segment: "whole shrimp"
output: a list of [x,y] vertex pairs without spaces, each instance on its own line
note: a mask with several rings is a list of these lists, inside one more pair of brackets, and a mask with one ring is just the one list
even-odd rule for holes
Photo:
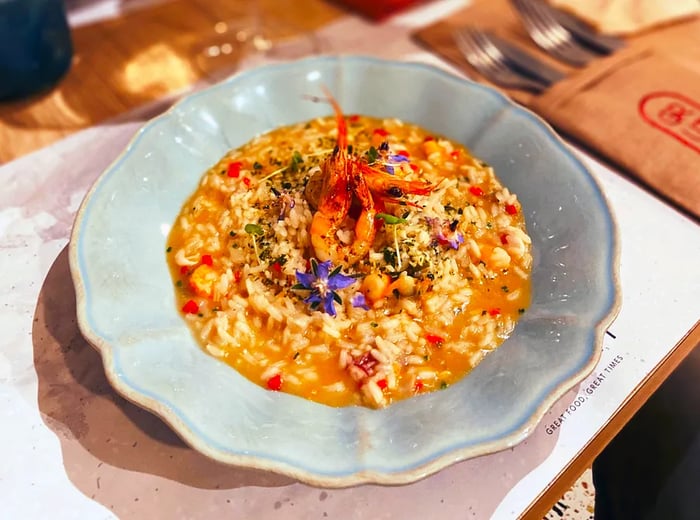
[[[327,91],[327,97],[333,108],[336,118],[338,133],[335,149],[320,167],[323,180],[320,199],[312,219],[310,231],[312,247],[317,258],[322,261],[330,260],[337,265],[352,265],[366,256],[371,248],[376,232],[375,219],[377,212],[374,196],[378,198],[379,205],[382,209],[385,202],[396,202],[406,194],[428,194],[435,188],[432,184],[421,181],[407,181],[387,174],[373,168],[357,156],[349,156],[347,149],[347,128],[343,113],[338,103]],[[352,243],[343,245],[338,238],[337,233],[348,214],[353,195],[360,201],[361,211],[356,221]]]
[[[318,259],[322,261],[330,260],[337,264],[350,265],[364,257],[368,252],[375,235],[374,218],[376,214],[372,197],[367,186],[347,152],[347,127],[341,110],[334,98],[327,94],[335,113],[338,130],[336,146],[331,154],[321,167],[324,182],[317,210],[312,219],[310,232],[312,246]],[[362,210],[355,226],[355,236],[352,244],[346,245],[338,242],[337,231],[349,212],[353,192],[361,202]]]

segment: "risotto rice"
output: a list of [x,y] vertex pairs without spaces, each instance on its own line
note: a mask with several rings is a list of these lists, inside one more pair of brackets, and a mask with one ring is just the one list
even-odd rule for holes
[[[462,377],[508,337],[530,299],[531,245],[517,197],[500,183],[491,167],[471,155],[465,147],[401,120],[347,115],[348,160],[363,167],[367,178],[350,180],[351,187],[331,193],[327,171],[329,157],[337,153],[338,126],[331,116],[271,131],[230,152],[204,175],[198,188],[184,206],[170,233],[167,254],[183,315],[204,348],[254,382],[271,390],[284,391],[332,406],[361,405],[380,408],[400,399],[445,388]],[[346,212],[326,235],[319,234],[320,226],[338,216],[323,214],[331,197],[348,199]],[[333,248],[348,251],[356,246],[363,250],[359,258],[336,256]],[[358,193],[365,182],[371,193]],[[370,218],[369,227],[360,225],[363,218]]]

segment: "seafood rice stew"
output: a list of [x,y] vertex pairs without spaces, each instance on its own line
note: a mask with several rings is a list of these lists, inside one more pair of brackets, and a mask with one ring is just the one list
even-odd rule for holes
[[531,245],[518,199],[498,181],[491,167],[471,155],[465,147],[406,122],[355,115],[344,116],[332,99],[335,115],[270,131],[231,151],[204,175],[197,189],[183,207],[168,237],[167,256],[176,288],[177,305],[203,348],[267,390],[286,392],[332,406],[364,405],[376,409],[418,394],[443,389],[459,380],[508,337],[530,300]]

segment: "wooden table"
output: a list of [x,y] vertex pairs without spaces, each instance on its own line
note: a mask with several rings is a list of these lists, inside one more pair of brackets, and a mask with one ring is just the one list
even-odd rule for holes
[[[291,27],[287,33],[312,31],[338,18],[344,11],[321,0],[298,0],[293,2],[232,0],[191,0],[151,1],[151,7],[128,11],[121,17],[78,27],[73,30],[74,57],[71,69],[55,88],[47,93],[21,101],[0,103],[0,164],[35,150],[82,129],[89,127],[174,93],[186,90],[207,75],[197,58],[202,49],[201,42],[214,35],[217,23],[249,17],[255,3],[262,17],[280,17]],[[221,61],[221,68],[228,62],[235,69],[237,55],[232,53],[230,62]]]
[[[9,176],[20,200],[47,199],[48,192],[34,191],[23,199],[20,170],[34,170],[35,183],[44,178],[40,169],[58,159],[80,157],[83,145],[98,146],[94,153],[117,153],[109,145],[111,139],[120,146],[141,123],[132,110],[186,90],[206,76],[193,57],[192,48],[218,21],[238,17],[247,7],[239,0],[177,0],[158,3],[130,11],[118,18],[74,28],[75,59],[71,70],[56,88],[47,94],[20,102],[0,104],[0,162],[12,161],[72,134],[78,134],[75,141],[67,141],[36,155],[38,164],[27,158],[15,161],[0,170]],[[699,311],[691,317],[697,306],[690,310],[690,326],[672,332],[673,344],[660,346],[665,354],[648,371],[641,361],[636,369],[641,375],[625,397],[608,404],[613,407],[601,422],[603,426],[589,438],[575,454],[559,465],[548,484],[528,498],[522,513],[525,517],[540,518],[674,369],[700,341]],[[346,32],[339,40],[343,44],[348,33],[367,31],[368,36],[383,28],[355,19],[348,20],[347,14],[337,7],[319,0],[301,0],[285,3],[268,0],[261,3],[264,13],[283,14],[302,30],[316,30],[329,27]],[[605,167],[588,158],[584,158],[597,175],[603,177],[612,191],[613,203],[624,228],[633,228],[634,205],[645,204],[669,222],[678,223],[693,241],[699,234],[679,215],[629,184]],[[68,180],[80,185],[74,195],[87,189],[88,180],[76,174]],[[398,25],[391,30],[403,39],[407,34],[406,26]],[[373,48],[363,48],[358,34],[352,51],[367,52]],[[22,302],[13,300],[10,306],[16,310],[22,308]],[[31,285],[42,285],[42,279],[31,279]],[[64,230],[58,242],[64,244],[67,236]],[[623,319],[619,327],[632,328]],[[76,201],[64,202],[75,210]],[[69,212],[64,225],[69,225],[72,216]],[[397,54],[393,47],[385,54]],[[533,436],[539,438],[550,434],[540,433]],[[0,489],[5,497],[0,477]],[[17,245],[5,244],[8,249]],[[575,392],[568,397],[573,401]]]

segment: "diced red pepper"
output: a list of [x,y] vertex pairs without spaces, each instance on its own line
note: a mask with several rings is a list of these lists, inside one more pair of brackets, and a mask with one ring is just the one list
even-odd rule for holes
[[282,379],[280,374],[277,374],[268,379],[267,383],[267,387],[271,390],[276,391],[280,391],[282,387]]
[[227,176],[233,178],[237,178],[239,177],[242,164],[242,163],[237,161],[235,162],[229,163],[227,170]]
[[388,383],[386,379],[381,379],[376,382],[377,386],[382,390],[386,389],[388,385]]
[[282,267],[280,263],[278,262],[274,262],[271,266],[274,272],[280,273],[282,269]]
[[450,154],[450,155],[453,160],[457,160],[460,156],[461,154],[459,149],[457,150],[453,150]]
[[506,235],[505,233],[500,235],[500,240],[503,245],[507,245],[508,243],[507,233]]
[[360,116],[357,114],[353,114],[349,116],[349,121],[352,122],[356,122],[359,120]]
[[188,274],[189,270],[189,267],[187,266],[181,266],[180,271],[181,274]]
[[182,311],[188,314],[194,314],[198,313],[199,309],[199,305],[193,300],[190,300],[186,302],[182,308]]
[[242,273],[240,270],[236,270],[234,273],[234,279],[235,283],[239,283],[242,277]]
[[207,254],[201,256],[201,263],[205,265],[212,266],[213,264],[213,259],[211,255]]
[[497,316],[501,314],[501,312],[499,308],[493,308],[488,311],[488,312],[490,316]]
[[410,154],[409,153],[407,150],[399,150],[397,153],[397,155],[400,155],[405,157],[409,157]]
[[245,186],[249,188],[251,185],[251,179],[246,177],[242,179]]
[[505,207],[506,212],[510,215],[513,215],[517,214],[517,208],[515,205],[511,204],[506,204]]
[[433,141],[434,139],[434,137],[432,136],[427,136],[424,138],[424,142]]
[[445,340],[444,339],[444,338],[438,335],[434,334],[427,334],[425,337],[428,342],[434,345],[438,346],[443,344]]
[[469,188],[469,192],[474,195],[477,196],[482,196],[484,193],[483,189],[478,186],[472,186]]
[[382,136],[383,137],[389,135],[389,132],[386,130],[382,128],[376,128],[378,129],[374,129],[373,134]]
[[416,164],[410,163],[409,165],[411,169],[415,172],[417,172],[419,168]]
[[305,259],[305,264],[306,272],[310,272],[309,271],[311,267],[311,264],[310,259]]
[[421,392],[424,388],[424,384],[422,380],[420,379],[416,379],[414,386],[414,392],[417,393]]

